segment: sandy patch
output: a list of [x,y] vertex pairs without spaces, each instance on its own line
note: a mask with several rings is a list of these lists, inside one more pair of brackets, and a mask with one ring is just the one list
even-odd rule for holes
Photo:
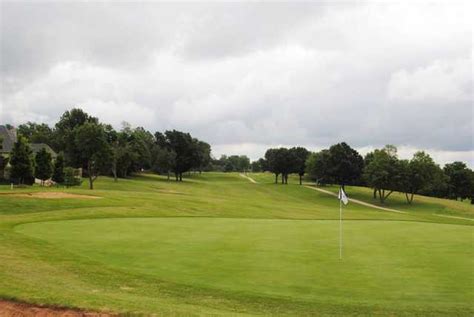
[[468,218],[456,216],[445,215],[437,214],[432,214],[439,217],[451,218],[454,219],[458,219],[465,220],[474,221],[474,219],[472,218]]
[[248,176],[241,173],[239,175],[244,178],[248,179],[251,183],[257,183],[254,179]]
[[98,199],[103,197],[87,195],[74,194],[70,193],[60,192],[35,192],[33,193],[0,193],[0,197],[3,196],[17,197],[26,198],[52,199],[65,199],[69,198],[78,199]]
[[20,303],[9,301],[0,300],[0,316],[23,317],[68,317],[103,317],[118,316],[113,314],[107,313],[91,312],[79,310],[63,308],[53,307],[49,307],[37,306],[24,303]]

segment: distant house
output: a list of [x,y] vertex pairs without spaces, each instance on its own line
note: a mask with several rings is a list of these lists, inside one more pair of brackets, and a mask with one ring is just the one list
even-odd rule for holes
[[[4,125],[0,125],[0,156],[9,157],[14,145],[17,141],[17,132],[15,128],[10,126]],[[49,145],[42,143],[31,143],[30,146],[32,150],[33,154],[35,154],[44,148],[48,152],[49,152],[54,160],[58,155],[53,151]],[[0,166],[0,179],[8,179],[9,177],[8,169],[9,163],[5,166]]]
[[[17,133],[16,128],[4,125],[0,125],[0,155],[9,155],[13,148],[14,144],[17,140]],[[54,160],[58,155],[52,150],[50,146],[44,143],[31,143],[30,146],[34,154],[35,154],[44,148],[48,152],[50,153]]]
[[4,125],[0,125],[0,154],[8,154],[12,151],[13,146],[17,139],[17,136],[16,129],[11,127],[11,128]]
[[50,153],[53,159],[54,159],[57,157],[57,153],[52,150],[50,146],[44,143],[31,143],[30,146],[34,154],[35,154],[44,148],[46,151]]

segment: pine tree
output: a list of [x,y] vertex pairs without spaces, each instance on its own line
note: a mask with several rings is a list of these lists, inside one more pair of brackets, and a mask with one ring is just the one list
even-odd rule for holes
[[60,184],[64,183],[64,156],[61,152],[57,157],[54,163],[53,173],[52,180],[57,183]]
[[17,141],[14,145],[11,154],[10,165],[11,163],[11,176],[12,180],[16,180],[19,184],[23,184],[28,180],[33,178],[33,169],[34,163],[32,157],[32,152],[25,138],[20,136]]
[[35,160],[35,177],[41,180],[41,185],[44,185],[44,181],[50,178],[52,174],[53,170],[51,153],[47,152],[43,147],[36,155]]

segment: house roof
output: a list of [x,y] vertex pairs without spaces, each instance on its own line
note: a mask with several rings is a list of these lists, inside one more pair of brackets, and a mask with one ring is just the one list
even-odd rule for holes
[[[0,138],[2,141],[0,148],[0,153],[10,153],[12,150],[14,145],[17,141],[17,134],[15,128],[8,129],[5,125],[0,125]],[[35,154],[39,151],[44,148],[48,152],[50,153],[53,158],[57,158],[57,154],[52,150],[50,146],[44,143],[33,143],[29,144],[31,148],[33,153]]]
[[14,144],[17,140],[17,135],[16,130],[15,128],[9,129],[4,125],[0,125],[0,139],[2,139],[2,143],[0,147],[0,153],[7,153],[11,152],[12,149]]
[[44,143],[31,143],[30,146],[34,154],[35,154],[44,148],[49,153],[50,153],[53,158],[57,158],[57,154],[52,150],[50,146]]

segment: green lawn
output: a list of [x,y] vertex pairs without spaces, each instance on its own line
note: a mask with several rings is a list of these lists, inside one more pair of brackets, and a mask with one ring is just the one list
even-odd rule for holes
[[[474,220],[474,205],[471,205],[466,199],[465,202],[416,195],[412,204],[407,204],[405,194],[396,192],[392,193],[382,206],[380,203],[379,199],[374,199],[372,189],[361,187],[347,186],[346,191],[354,198],[377,205],[404,211],[440,215],[446,215],[464,217]],[[326,188],[336,193],[338,192],[338,186],[330,186]]]
[[[71,189],[41,188],[14,189],[14,192],[57,191],[100,196],[102,199],[43,199],[14,197],[0,194],[0,297],[31,302],[128,313],[175,315],[306,315],[329,316],[339,315],[420,316],[473,316],[474,275],[473,221],[466,219],[474,215],[473,207],[465,203],[417,196],[413,205],[406,205],[397,194],[387,207],[408,211],[404,214],[387,212],[351,203],[344,209],[344,258],[340,261],[338,250],[339,203],[336,198],[296,184],[296,178],[290,178],[290,185],[274,185],[270,174],[250,174],[259,184],[253,184],[236,174],[205,173],[189,176],[183,183],[167,182],[163,177],[144,175],[115,183],[110,178],[99,178],[92,193],[84,187]],[[349,197],[372,202],[370,189],[347,187]],[[11,193],[8,186],[0,186],[0,193]],[[459,218],[445,218],[437,215],[455,215]]]

